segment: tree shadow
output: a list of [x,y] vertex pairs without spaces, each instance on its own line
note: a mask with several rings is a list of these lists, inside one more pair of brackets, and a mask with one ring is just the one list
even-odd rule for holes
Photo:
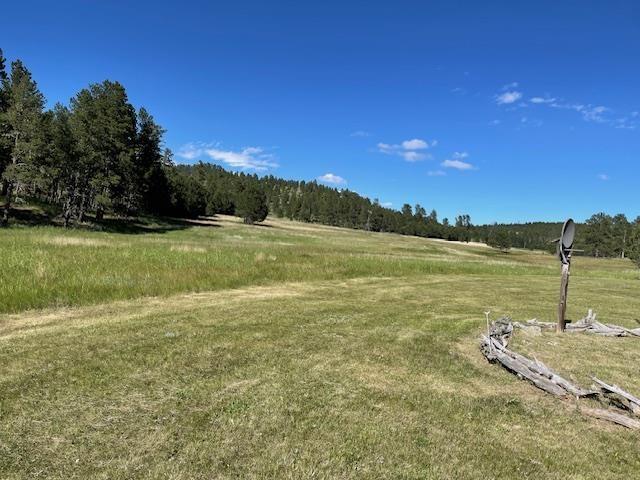
[[[220,228],[220,224],[214,223],[216,218],[196,219],[188,219],[169,217],[155,217],[151,216],[131,217],[108,217],[98,221],[93,216],[87,216],[84,222],[72,224],[69,229],[89,231],[99,231],[120,234],[137,234],[164,233],[198,227]],[[60,209],[46,205],[12,207],[10,222],[21,226],[47,226],[65,228]]]

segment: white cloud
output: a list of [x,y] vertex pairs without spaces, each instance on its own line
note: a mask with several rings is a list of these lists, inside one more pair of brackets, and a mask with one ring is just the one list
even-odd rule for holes
[[490,120],[489,125],[494,126],[496,126],[500,124],[501,122],[500,120],[496,119],[491,121]]
[[380,204],[382,207],[389,208],[393,206],[393,203],[391,202],[384,202]]
[[600,173],[602,174],[598,174],[598,178],[603,181],[608,181],[610,177],[606,174]]
[[606,114],[612,110],[604,106],[594,106],[590,104],[575,104],[554,102],[550,104],[551,107],[559,109],[567,109],[572,110],[580,114],[584,120],[599,123],[611,123],[611,120],[606,117]]
[[522,97],[522,93],[514,90],[515,91],[507,91],[495,97],[496,101],[499,105],[506,104],[511,104],[517,101]]
[[404,159],[405,161],[410,162],[415,162],[423,160],[427,158],[426,154],[414,151],[405,151],[399,153]]
[[454,160],[448,159],[443,162],[442,161],[442,166],[446,168],[453,168],[459,170],[470,170],[474,168],[472,164],[463,161],[452,159]]
[[428,143],[421,139],[413,139],[411,140],[407,140],[402,142],[402,147],[406,150],[419,150],[428,148]]
[[502,87],[502,91],[506,91],[508,90],[517,88],[519,85],[519,83],[517,82],[512,82],[508,84],[507,84]]
[[585,120],[599,122],[604,122],[605,120],[603,115],[610,110],[603,106],[590,107],[590,105],[581,112]]
[[532,97],[531,99],[530,97],[530,102],[534,104],[550,104],[555,102],[557,98],[541,97]]
[[447,159],[442,162],[441,165],[446,168],[451,168],[462,171],[470,170],[474,170],[476,168],[470,163],[463,160],[469,157],[468,152],[454,152],[451,159]]
[[211,160],[224,163],[230,167],[249,170],[264,171],[270,168],[275,168],[279,166],[273,154],[265,152],[263,148],[259,147],[246,147],[238,151],[220,149],[218,144],[208,143],[189,143],[181,147],[177,155],[180,157],[190,161],[207,157]]
[[203,145],[195,143],[189,143],[184,145],[183,145],[177,153],[178,156],[183,158],[187,160],[193,160],[201,156],[203,152]]
[[363,130],[357,130],[359,131],[352,132],[350,135],[350,137],[370,137],[371,135],[371,133]]
[[345,184],[347,183],[345,179],[344,178],[339,176],[332,173],[327,173],[323,175],[318,177],[317,179],[322,182],[338,185]]
[[401,156],[406,162],[414,162],[423,160],[430,157],[429,155],[421,151],[437,145],[437,141],[434,140],[430,143],[422,139],[413,138],[415,139],[406,140],[398,144],[390,144],[381,142],[377,144],[378,151],[385,154]]
[[446,176],[446,172],[442,170],[436,170],[434,171],[429,171],[428,170],[427,175],[432,177],[441,176]]
[[239,151],[222,150],[215,148],[211,148],[205,149],[205,153],[213,160],[223,162],[232,167],[260,171],[264,171],[270,168],[274,168],[279,166],[274,160],[274,156],[268,153],[264,153],[263,149],[259,147],[247,147]]
[[[619,118],[614,121],[615,127],[615,128],[620,129],[634,130],[637,128],[637,124],[632,121],[631,121],[626,117],[622,117],[624,118]],[[634,118],[633,114],[631,118]]]

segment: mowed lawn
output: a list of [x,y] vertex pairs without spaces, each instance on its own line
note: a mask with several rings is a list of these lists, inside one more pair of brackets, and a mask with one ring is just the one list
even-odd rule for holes
[[[50,227],[14,228],[0,233],[0,478],[176,478],[483,478],[624,479],[640,477],[639,433],[582,416],[576,403],[553,399],[482,359],[476,341],[485,326],[484,311],[491,310],[492,319],[507,313],[517,320],[554,318],[559,285],[559,263],[547,253],[515,251],[505,255],[485,247],[271,220],[264,226],[245,226],[229,216],[201,222],[132,225],[125,233],[78,231]],[[587,387],[591,373],[640,395],[640,340],[548,335],[516,338],[518,347]],[[627,261],[577,258],[572,267],[568,316],[576,320],[593,307],[602,321],[635,327],[640,314],[640,271]]]

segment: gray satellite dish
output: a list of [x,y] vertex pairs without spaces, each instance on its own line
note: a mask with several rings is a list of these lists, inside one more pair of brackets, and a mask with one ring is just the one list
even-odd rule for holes
[[570,264],[570,256],[571,250],[573,246],[575,235],[575,222],[571,219],[567,219],[564,223],[562,229],[561,236],[558,242],[558,255],[560,259],[563,264]]
[[567,219],[564,223],[562,230],[561,240],[563,249],[571,249],[573,245],[575,236],[575,222],[571,219]]

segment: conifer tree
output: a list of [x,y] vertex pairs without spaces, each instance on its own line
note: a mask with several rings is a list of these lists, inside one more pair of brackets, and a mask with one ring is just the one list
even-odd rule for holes
[[7,114],[9,103],[9,78],[6,71],[6,61],[1,48],[0,50],[0,195],[4,195],[7,187],[7,182],[2,180],[3,173],[11,158],[11,151],[9,137],[9,127],[7,118]]
[[253,183],[249,183],[239,192],[236,204],[236,215],[242,217],[245,223],[250,224],[263,221],[267,217],[268,209],[265,193]]
[[138,125],[136,163],[136,179],[140,197],[142,210],[149,213],[161,214],[166,208],[166,194],[168,185],[165,173],[163,169],[162,137],[165,131],[157,124],[145,108],[140,108],[137,117]]
[[80,218],[91,204],[95,209],[97,221],[101,220],[106,209],[111,209],[118,213],[129,213],[137,207],[140,199],[136,181],[137,177],[135,167],[136,139],[136,114],[133,106],[129,103],[124,87],[118,82],[105,81],[100,84],[94,84],[78,93],[72,100],[72,125],[77,141],[82,164],[89,180],[84,189],[82,204],[80,210]]
[[34,173],[34,168],[41,157],[45,147],[44,132],[42,118],[44,99],[30,73],[20,60],[13,61],[7,90],[8,106],[4,116],[8,130],[5,135],[10,141],[10,160],[3,173],[3,178],[6,183],[4,208],[0,224],[7,225],[11,206],[16,194],[26,190],[27,183]]

